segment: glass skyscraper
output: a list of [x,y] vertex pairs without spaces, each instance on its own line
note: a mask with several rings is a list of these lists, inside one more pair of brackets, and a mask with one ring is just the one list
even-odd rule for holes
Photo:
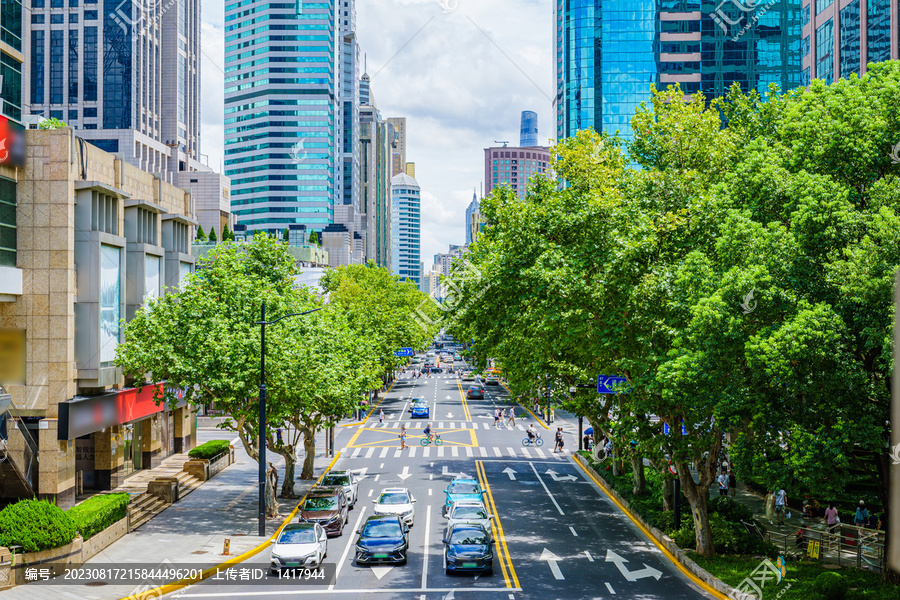
[[414,178],[402,172],[391,179],[391,204],[392,266],[391,270],[393,275],[399,276],[401,280],[410,279],[422,290],[421,240],[420,226],[421,222],[421,195],[420,186]]
[[735,80],[745,89],[765,90],[771,82],[786,90],[799,85],[800,13],[798,0],[777,0],[771,4],[743,3],[738,0],[626,0],[556,0],[557,138],[562,139],[588,128],[612,134],[617,131],[626,139],[631,139],[630,121],[640,103],[649,99],[651,86],[664,87],[677,83],[688,96],[701,91],[708,97],[722,95]]

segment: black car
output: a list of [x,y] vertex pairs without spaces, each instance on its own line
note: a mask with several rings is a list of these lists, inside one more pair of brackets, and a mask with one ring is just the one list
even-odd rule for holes
[[466,395],[467,399],[484,399],[484,388],[477,385],[475,385],[470,387],[467,391]]
[[447,574],[458,572],[476,572],[485,573],[489,575],[493,574],[493,554],[492,541],[490,536],[481,525],[472,523],[459,523],[450,527],[443,541],[445,546],[444,551],[445,570]]
[[396,515],[379,515],[369,517],[358,532],[359,536],[356,543],[356,564],[390,563],[406,564],[408,548],[408,529]]

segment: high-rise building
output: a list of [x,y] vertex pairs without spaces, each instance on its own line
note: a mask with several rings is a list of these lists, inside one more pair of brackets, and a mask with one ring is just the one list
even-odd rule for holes
[[381,118],[371,87],[368,75],[363,75],[360,85],[360,187],[361,201],[366,222],[366,260],[373,260],[380,266],[391,268],[391,195],[390,190],[393,131],[391,126]]
[[388,123],[392,126],[394,133],[394,139],[392,143],[392,176],[407,172],[406,151],[406,128],[407,122],[405,117],[392,117],[387,119]]
[[465,217],[465,234],[466,246],[473,242],[472,232],[470,226],[472,215],[480,210],[480,205],[478,201],[476,192],[473,191],[473,198],[466,210]]
[[558,139],[574,136],[577,131],[589,128],[611,134],[617,131],[626,139],[631,138],[630,122],[641,102],[649,99],[651,86],[664,87],[678,83],[687,96],[701,91],[708,97],[722,96],[735,80],[745,90],[766,91],[772,82],[787,90],[800,84],[799,42],[800,22],[799,5],[791,0],[778,0],[748,8],[749,3],[705,0],[673,0],[662,5],[652,0],[577,2],[556,0],[556,45],[557,83],[556,110]]
[[[20,0],[0,0],[0,64],[0,303],[15,301],[22,294],[23,272],[18,266],[17,221],[17,183],[20,171],[15,166],[24,166],[24,151],[15,148],[15,136],[21,136],[22,106],[23,32],[28,30],[23,21],[23,8]],[[4,369],[0,365],[0,375]],[[5,382],[0,378],[0,384]]]
[[520,136],[520,147],[533,147],[539,145],[538,138],[538,116],[536,112],[532,111],[523,111],[521,115]]
[[869,0],[865,4],[858,0],[803,0],[801,17],[802,29],[801,49],[802,67],[802,85],[808,85],[812,79],[824,79],[828,84],[840,78],[846,78],[853,74],[861,75],[867,72],[867,64],[900,59],[900,27],[898,23],[898,4],[889,0]]
[[391,178],[391,187],[392,273],[402,279],[412,280],[418,288],[422,289],[422,277],[420,224],[421,190],[417,180],[403,172]]
[[463,256],[466,250],[466,246],[454,245],[450,244],[448,253],[441,253],[435,254],[434,259],[433,271],[445,276],[449,277],[451,273],[453,265],[453,261]]
[[520,198],[525,198],[528,180],[532,175],[542,173],[546,171],[551,160],[549,148],[545,147],[530,147],[526,148],[506,147],[493,147],[485,149],[485,196],[489,195],[494,187],[505,186],[511,187]]

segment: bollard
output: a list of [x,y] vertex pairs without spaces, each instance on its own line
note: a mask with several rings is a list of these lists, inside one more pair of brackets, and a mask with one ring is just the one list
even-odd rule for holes
[[229,555],[230,547],[230,539],[225,537],[224,542],[223,555]]

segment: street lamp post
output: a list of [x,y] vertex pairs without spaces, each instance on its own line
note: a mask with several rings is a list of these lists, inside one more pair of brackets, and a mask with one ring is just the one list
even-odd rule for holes
[[261,320],[253,324],[261,326],[260,384],[259,389],[259,469],[258,473],[259,481],[259,510],[258,519],[259,536],[264,537],[266,533],[266,432],[267,425],[266,420],[265,349],[266,342],[265,333],[266,325],[272,325],[290,317],[306,315],[321,310],[322,307],[299,313],[287,314],[272,321],[266,321],[265,313],[266,303],[263,300],[261,310]]

